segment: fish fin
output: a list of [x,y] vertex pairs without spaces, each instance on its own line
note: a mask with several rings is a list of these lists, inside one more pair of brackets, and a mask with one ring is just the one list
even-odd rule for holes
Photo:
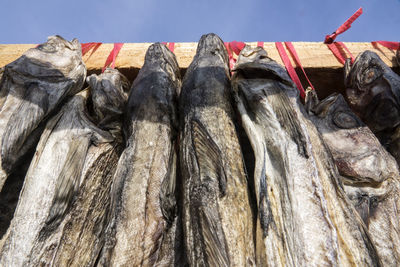
[[213,140],[205,128],[200,122],[196,120],[192,120],[191,122],[193,142],[198,163],[201,177],[213,177],[217,176],[221,197],[225,196],[227,187],[227,180],[223,164],[220,150],[217,144]]
[[205,247],[206,261],[209,266],[230,266],[230,261],[228,255],[226,243],[225,236],[220,236],[223,232],[219,220],[215,220],[215,214],[208,207],[204,207],[199,210],[199,219],[202,231],[201,231],[204,244],[206,244]]
[[368,227],[369,223],[370,211],[370,200],[369,196],[365,195],[359,195],[358,197],[358,201],[355,205],[355,207],[360,216],[367,227]]
[[162,213],[166,221],[170,224],[172,223],[176,215],[177,210],[176,189],[176,172],[177,156],[174,143],[171,148],[168,169],[167,173],[162,182],[160,192],[160,204]]
[[319,100],[317,94],[315,90],[313,90],[309,87],[306,91],[305,102],[305,108],[308,114],[311,115],[315,107],[318,106],[319,102]]
[[265,163],[266,151],[264,148],[264,156],[263,165],[260,178],[259,199],[259,206],[258,204],[259,211],[259,215],[261,227],[263,231],[263,235],[264,239],[268,234],[268,231],[269,227],[273,220],[271,208],[271,205],[269,201],[268,194],[268,186],[266,182],[266,167]]
[[48,216],[45,223],[45,227],[41,230],[44,235],[56,228],[64,217],[68,208],[72,201],[73,197],[77,191],[81,173],[84,165],[85,158],[89,144],[88,140],[76,139],[71,145],[67,153],[66,160],[58,177],[55,190],[56,190],[52,205]]
[[23,100],[8,121],[2,140],[1,148],[2,166],[7,172],[11,172],[20,155],[21,150],[26,140],[39,124],[46,114],[49,106],[47,93],[43,90],[42,91],[37,83],[31,83]]
[[274,82],[270,88],[268,88],[269,92],[264,92],[267,97],[270,98],[269,104],[270,103],[274,111],[281,126],[286,132],[297,146],[299,153],[306,158],[310,157],[309,156],[307,146],[306,138],[302,130],[301,126],[293,108],[291,104],[288,96],[285,92],[285,90],[279,82]]
[[319,102],[318,104],[313,107],[312,111],[314,114],[315,115],[321,118],[322,118],[326,117],[329,113],[331,106],[337,101],[338,97],[342,97],[340,94],[334,93],[324,99],[320,101]]
[[349,78],[350,73],[352,65],[351,58],[347,58],[345,61],[344,68],[344,77],[345,85],[347,85],[347,81]]
[[197,162],[199,167],[199,180],[195,181],[195,185],[191,191],[191,212],[194,217],[193,228],[196,232],[194,235],[199,238],[197,246],[201,247],[202,257],[206,266],[230,266],[228,247],[226,243],[225,235],[221,223],[217,199],[219,190],[219,196],[222,197],[226,194],[226,175],[224,169],[220,150],[203,125],[197,120],[191,120],[192,140]]

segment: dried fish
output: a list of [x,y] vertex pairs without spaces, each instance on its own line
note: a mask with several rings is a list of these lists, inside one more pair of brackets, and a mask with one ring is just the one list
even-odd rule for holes
[[106,233],[106,242],[99,262],[101,266],[181,266],[179,256],[174,254],[180,252],[174,248],[179,245],[179,232],[176,203],[176,155],[175,142],[177,122],[176,113],[176,99],[181,83],[179,69],[175,56],[164,44],[156,43],[149,47],[145,57],[145,62],[133,84],[129,98],[124,129],[127,140],[127,146],[123,152],[113,179],[111,212],[110,221]]
[[252,49],[247,45],[239,56],[232,80],[237,108],[241,116],[243,126],[249,138],[255,154],[256,163],[254,176],[258,208],[258,219],[265,248],[264,252],[257,249],[257,265],[264,266],[380,266],[380,261],[363,222],[345,194],[332,158],[316,129],[308,119],[305,111],[300,102],[298,91],[283,68],[267,56],[266,52],[261,48]]
[[346,97],[350,106],[361,119],[373,132],[384,146],[394,157],[399,165],[400,161],[400,76],[393,72],[394,71],[382,61],[376,53],[368,50],[359,54],[353,64],[348,60],[345,65],[345,75]]
[[81,56],[81,47],[77,39],[68,42],[59,36],[50,36],[47,42],[27,51],[15,61],[5,66],[3,75],[0,84],[0,153],[0,191],[8,176],[18,167],[22,158],[29,150],[34,148],[40,137],[47,119],[54,111],[58,109],[64,99],[77,93],[82,87],[86,74],[86,69]]
[[108,70],[98,77],[91,75],[88,79],[92,93],[92,102],[95,118],[100,119],[98,124],[102,126],[101,130],[92,121],[85,106],[90,93],[86,90],[74,96],[55,117],[50,120],[39,142],[38,147],[27,174],[16,211],[10,227],[0,243],[0,266],[21,266],[26,265],[39,266],[93,266],[104,243],[103,233],[106,221],[106,214],[110,201],[110,193],[112,177],[117,165],[121,141],[122,110],[127,97],[128,81],[115,70]]
[[233,122],[233,110],[231,104],[231,88],[229,78],[228,56],[222,40],[214,34],[202,35],[198,45],[196,54],[184,77],[180,99],[181,127],[180,161],[182,170],[183,196],[183,215],[185,239],[185,246],[190,266],[255,266],[255,249],[253,237],[254,226],[249,200],[249,193],[244,166],[238,139]]
[[398,214],[400,205],[400,179],[398,166],[394,158],[385,150],[371,131],[350,109],[342,95],[334,94],[319,102],[315,91],[308,91],[306,99],[308,106],[311,120],[313,121],[331,152],[342,179],[346,193],[369,229],[370,235],[384,266],[396,266],[400,260],[400,227]]

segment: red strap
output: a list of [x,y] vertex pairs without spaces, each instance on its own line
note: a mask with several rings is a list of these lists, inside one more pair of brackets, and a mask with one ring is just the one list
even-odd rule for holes
[[275,42],[275,45],[282,60],[284,64],[289,75],[297,87],[300,92],[300,95],[304,100],[305,96],[305,92],[303,87],[297,74],[294,69],[288,56],[281,42]]
[[372,42],[371,42],[373,46],[377,46],[377,44],[379,44],[389,49],[394,50],[400,50],[400,42],[381,41],[374,41]]
[[327,45],[339,62],[344,65],[347,58],[345,51],[349,54],[351,59],[351,63],[353,63],[355,59],[354,58],[354,57],[350,51],[344,43],[340,42],[333,42],[335,43],[327,44]]
[[245,46],[245,43],[241,42],[234,41],[230,42],[230,46],[233,52],[237,55],[239,55],[241,51]]
[[295,49],[291,42],[285,42],[285,45],[287,49],[288,49],[295,61],[297,65],[298,66],[300,67],[304,75],[310,86],[314,91],[315,89],[309,79],[305,72],[304,68],[303,68],[299,58]]
[[82,56],[83,56],[93,48],[91,55],[100,47],[102,43],[98,42],[92,42],[88,43],[81,43],[82,52]]
[[168,42],[170,43],[166,42],[160,42],[163,44],[167,46],[171,52],[174,52],[175,43],[173,42]]
[[92,48],[96,45],[95,44],[94,42],[89,42],[91,43],[81,43],[82,55],[83,56]]
[[264,46],[264,42],[257,42],[257,47],[262,47],[263,49]]
[[232,50],[231,52],[230,43],[228,42],[224,42],[224,44],[227,50],[229,61],[230,70],[231,68],[232,70],[234,66],[236,61],[235,60],[233,57]]
[[350,28],[352,23],[363,13],[362,7],[360,7],[354,14],[339,27],[336,31],[329,35],[326,35],[324,43],[328,44],[333,42],[338,35],[344,32]]
[[347,56],[344,51],[347,51],[351,58],[351,62],[354,62],[354,58],[350,51],[345,45],[344,43],[340,42],[334,42],[334,41],[338,35],[344,32],[350,28],[352,23],[363,13],[361,6],[356,12],[339,27],[336,31],[329,35],[326,35],[324,42],[332,52],[338,60],[340,63],[344,64],[346,60]]
[[330,43],[332,44],[327,44],[328,48],[331,50],[334,55],[338,60],[340,63],[344,65],[345,63],[346,58],[345,55],[342,54],[339,50],[336,45],[336,43]]
[[168,46],[169,50],[173,53],[174,51],[175,43],[174,42],[170,42]]
[[123,43],[114,43],[114,47],[111,51],[108,57],[102,70],[103,73],[107,67],[111,64],[111,68],[115,68],[115,64],[116,58],[123,45]]
[[233,56],[233,52],[234,53],[237,55],[239,55],[241,51],[245,46],[245,43],[243,42],[231,41],[233,42],[224,42],[224,44],[227,50],[229,59],[229,60],[230,67],[232,70],[236,62],[236,60]]
[[338,46],[339,45],[342,49],[346,50],[346,51],[350,56],[352,63],[353,63],[355,59],[354,58],[354,57],[350,51],[347,47],[343,42],[336,42]]

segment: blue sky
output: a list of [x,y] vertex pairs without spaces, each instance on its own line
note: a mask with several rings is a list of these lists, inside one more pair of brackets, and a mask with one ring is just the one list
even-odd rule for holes
[[0,15],[1,30],[0,43],[42,43],[50,35],[58,34],[69,40],[75,37],[82,42],[150,42],[162,41],[171,42],[196,42],[203,33],[215,32],[225,41],[322,41],[325,35],[333,31],[360,7],[364,8],[364,13],[348,31],[338,37],[339,41],[372,41],[377,40],[400,41],[400,0],[336,0],[331,1],[315,0],[258,1],[254,0],[232,1],[207,0],[201,1],[154,0],[132,1],[127,0],[81,1],[71,0],[67,1],[49,0],[24,1],[20,0],[2,0]]

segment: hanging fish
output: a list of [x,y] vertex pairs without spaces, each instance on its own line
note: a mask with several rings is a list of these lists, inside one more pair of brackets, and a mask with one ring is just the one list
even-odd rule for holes
[[250,140],[255,156],[255,165],[254,180],[258,209],[257,239],[262,238],[265,249],[257,251],[257,266],[346,266],[350,265],[365,266],[380,266],[380,260],[361,219],[345,194],[333,161],[316,129],[309,121],[300,101],[298,91],[290,79],[284,68],[268,57],[266,52],[260,47],[253,49],[246,45],[239,56],[232,80],[236,105],[241,117],[242,124]]
[[[121,135],[122,113],[127,97],[128,82],[118,71],[110,69],[99,76],[93,75],[88,78],[89,88],[76,95],[64,106],[62,110],[49,121],[41,138],[27,174],[13,220],[0,245],[0,266],[93,266],[104,243],[103,233],[110,201],[110,192],[113,172],[116,168],[122,139]],[[87,103],[90,89],[92,93],[93,118],[88,114]]]
[[177,213],[176,186],[176,161],[177,157],[175,145],[177,121],[176,114],[176,99],[181,83],[179,69],[175,56],[164,44],[156,43],[148,48],[145,58],[145,62],[133,84],[128,101],[124,127],[127,145],[119,160],[117,169],[113,178],[112,196],[109,223],[106,233],[106,242],[99,261],[100,266],[182,266],[180,255],[179,242],[181,233]]
[[376,53],[367,50],[357,56],[353,64],[348,60],[345,65],[345,75],[346,97],[351,108],[372,131],[378,138],[382,144],[394,157],[399,165],[400,161],[400,76],[384,63]]
[[80,43],[75,39],[69,42],[58,36],[50,36],[47,42],[25,52],[20,58],[5,66],[0,85],[0,185],[0,191],[9,175],[17,169],[22,162],[22,157],[34,148],[40,137],[47,119],[62,105],[63,100],[79,92],[82,88],[86,74],[86,68],[82,60]]
[[183,196],[183,215],[185,239],[185,246],[190,266],[255,266],[253,231],[254,227],[253,218],[249,200],[249,191],[241,151],[233,122],[233,110],[231,104],[231,89],[229,77],[228,56],[222,40],[215,34],[202,35],[198,45],[196,54],[184,77],[180,99],[181,127],[180,161],[182,172]]
[[311,119],[321,134],[324,141],[330,150],[340,174],[347,195],[368,227],[370,235],[384,266],[396,266],[400,260],[400,220],[398,215],[400,206],[400,180],[399,171],[396,161],[382,146],[369,128],[365,126],[349,107],[341,94],[334,94],[319,102],[315,91],[307,91],[306,100]]

